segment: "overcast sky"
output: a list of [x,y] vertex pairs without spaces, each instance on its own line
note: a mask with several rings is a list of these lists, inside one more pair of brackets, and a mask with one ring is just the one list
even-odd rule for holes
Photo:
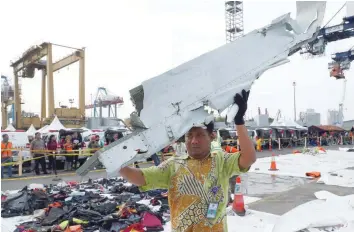
[[[46,41],[76,47],[86,47],[86,103],[90,102],[91,94],[94,96],[98,86],[103,86],[125,99],[125,104],[120,110],[120,117],[125,118],[133,110],[128,91],[142,82],[206,52],[225,44],[225,24],[224,1],[218,0],[151,0],[147,1],[139,0],[103,1],[63,0],[59,1],[37,0],[30,1],[10,0],[2,1],[0,51],[0,73],[13,79],[10,60],[14,60],[31,46]],[[297,113],[311,107],[322,114],[322,124],[326,123],[327,109],[337,109],[342,95],[342,82],[329,77],[328,63],[331,53],[345,51],[354,46],[354,39],[343,40],[327,45],[326,56],[314,59],[304,59],[298,54],[291,57],[291,62],[266,72],[253,86],[249,104],[248,117],[256,115],[258,107],[267,108],[271,116],[275,116],[277,110],[281,109],[283,116],[293,120],[293,81],[297,82]],[[246,33],[250,31],[264,26],[280,15],[291,12],[294,19],[296,10],[296,2],[265,2],[245,1],[244,6],[244,25]],[[60,103],[69,105],[68,98],[75,98],[75,106],[78,102],[78,63],[54,73],[55,97],[56,108]],[[41,74],[37,72],[35,78],[22,80],[24,101],[23,110],[40,113],[41,81]],[[354,98],[354,68],[346,73],[348,79],[344,114],[345,120],[354,119]],[[326,23],[345,2],[327,2],[325,21]],[[54,62],[70,53],[69,49],[54,48]],[[330,24],[340,23],[346,12],[344,8]],[[88,116],[92,113],[87,111]]]

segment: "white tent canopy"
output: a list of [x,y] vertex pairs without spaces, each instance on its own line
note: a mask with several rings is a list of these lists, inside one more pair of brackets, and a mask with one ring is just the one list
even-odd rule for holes
[[85,137],[91,134],[92,134],[92,130],[89,129],[85,127],[81,127],[82,130],[84,130],[83,135],[83,137]]
[[16,131],[16,130],[12,124],[9,124],[5,130],[8,131]]
[[38,132],[42,133],[44,134],[49,132],[50,131],[58,131],[62,129],[66,129],[60,121],[56,115],[55,117],[51,123],[51,124],[45,127],[41,128]]
[[46,129],[48,126],[49,125],[46,125],[36,131],[37,132],[43,133],[41,132]]
[[33,125],[32,123],[31,125],[27,131],[26,132],[28,136],[34,136],[34,135],[36,132],[36,130],[34,126]]
[[307,130],[307,128],[302,126],[295,122],[291,120],[279,120],[277,121],[273,121],[271,125],[269,126],[274,127],[289,127],[298,129],[303,130]]

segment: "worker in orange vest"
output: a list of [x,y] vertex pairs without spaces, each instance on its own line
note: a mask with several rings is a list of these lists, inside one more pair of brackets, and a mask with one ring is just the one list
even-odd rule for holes
[[[1,150],[1,164],[12,162],[12,151],[7,149],[12,149],[12,144],[13,143],[9,142],[9,138],[8,134],[4,134],[2,135]],[[8,166],[2,166],[1,169],[1,178],[4,178],[3,171],[6,167],[7,167],[9,177],[12,177],[12,165],[8,165]]]
[[[229,202],[232,202],[231,195],[232,194],[234,194],[235,187],[237,175],[233,176],[229,179]],[[237,148],[234,147],[229,145],[230,144],[225,144],[223,147],[224,151],[228,153],[235,153],[239,152]]]
[[232,146],[228,145],[223,149],[228,153],[234,153],[238,152],[238,149]]

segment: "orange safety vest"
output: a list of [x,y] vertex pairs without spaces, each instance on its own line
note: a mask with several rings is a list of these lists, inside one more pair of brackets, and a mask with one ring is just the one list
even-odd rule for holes
[[226,146],[225,149],[226,152],[229,153],[235,153],[239,151],[234,147],[230,146]]
[[73,149],[73,145],[70,143],[65,143],[64,145],[64,149],[67,151],[72,151]]
[[10,150],[5,150],[4,152],[4,149],[12,149],[12,143],[10,142],[6,142],[8,143],[1,142],[1,158],[7,158],[12,156],[12,151]]

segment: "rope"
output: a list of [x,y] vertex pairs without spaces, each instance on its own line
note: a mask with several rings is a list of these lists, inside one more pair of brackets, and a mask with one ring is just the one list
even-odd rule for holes
[[332,16],[332,18],[323,26],[326,27],[334,18],[343,8],[346,4],[345,2],[342,7],[336,12],[334,16]]

